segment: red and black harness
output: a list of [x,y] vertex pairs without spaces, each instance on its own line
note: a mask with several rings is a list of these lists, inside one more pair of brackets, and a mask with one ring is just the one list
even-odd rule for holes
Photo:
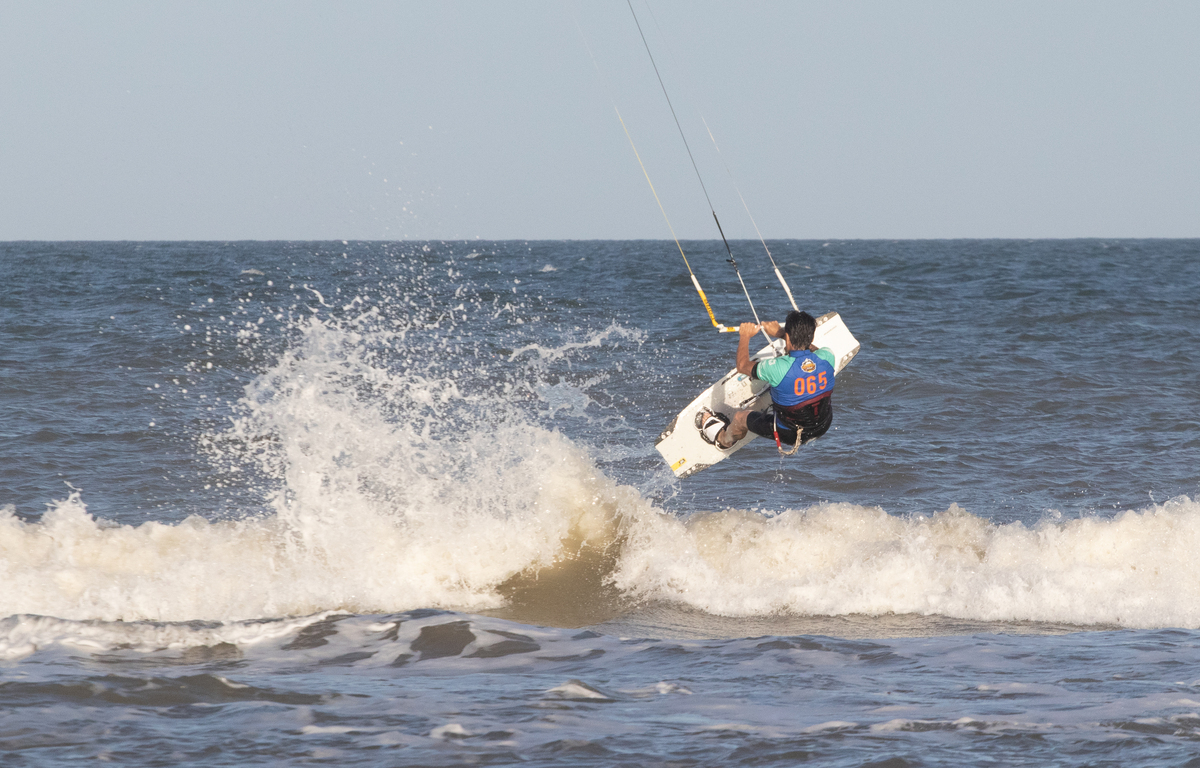
[[[774,406],[773,423],[774,438],[779,452],[786,456],[792,456],[804,441],[803,434],[807,428],[810,432],[820,429],[822,404],[829,409],[832,392],[792,406]],[[785,427],[796,431],[796,439],[790,450],[783,450],[779,432],[779,427],[781,420]],[[828,423],[818,434],[812,435],[809,439],[814,439],[828,429]],[[806,427],[802,422],[807,422],[810,426]]]

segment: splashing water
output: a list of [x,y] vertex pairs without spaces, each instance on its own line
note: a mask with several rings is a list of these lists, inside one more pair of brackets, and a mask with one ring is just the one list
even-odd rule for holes
[[[204,442],[217,464],[272,481],[267,515],[214,523],[193,515],[179,525],[111,526],[91,518],[77,493],[54,505],[39,524],[22,523],[10,512],[3,520],[4,549],[17,555],[4,561],[4,576],[13,587],[0,602],[0,614],[37,613],[80,619],[235,619],[309,613],[325,609],[384,612],[426,606],[452,606],[476,611],[502,604],[497,588],[522,572],[537,572],[587,549],[611,547],[620,517],[650,513],[649,504],[603,477],[584,451],[558,433],[528,422],[517,405],[511,381],[488,391],[489,364],[478,357],[431,355],[431,342],[409,343],[420,327],[395,327],[375,307],[347,320],[311,318],[299,322],[298,342],[249,386],[230,430]],[[568,354],[575,344],[560,350],[529,348],[536,360]]]
[[[245,389],[228,426],[205,434],[198,442],[218,473],[262,493],[264,511],[221,520],[194,515],[181,522],[120,525],[92,517],[77,492],[55,503],[39,522],[21,521],[11,507],[0,512],[0,576],[9,587],[0,597],[0,615],[37,614],[82,620],[232,621],[330,611],[385,613],[432,607],[472,611],[505,611],[513,618],[565,625],[593,623],[647,603],[669,603],[723,616],[921,614],[990,621],[1200,627],[1200,575],[1191,555],[1200,543],[1199,505],[1185,497],[1114,517],[997,524],[954,507],[933,516],[895,517],[878,507],[836,502],[767,512],[732,509],[687,513],[656,492],[659,475],[647,470],[640,485],[616,480],[603,470],[603,462],[643,455],[607,437],[615,406],[597,401],[612,374],[594,366],[573,367],[583,354],[604,356],[623,343],[644,344],[647,334],[611,321],[600,330],[541,327],[534,340],[511,331],[539,319],[493,292],[460,284],[452,291],[416,270],[401,291],[357,295],[345,302],[327,290],[293,313],[283,349]],[[571,436],[555,427],[574,419],[602,425],[587,437]],[[246,330],[237,342],[253,343],[259,331]]]

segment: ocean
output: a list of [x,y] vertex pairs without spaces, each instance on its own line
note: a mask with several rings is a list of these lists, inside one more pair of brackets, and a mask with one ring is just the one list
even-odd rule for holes
[[[674,414],[733,365],[737,336],[713,330],[672,241],[269,242],[0,242],[0,764],[63,767],[92,759],[123,765],[724,766],[1200,765],[1200,240],[767,241],[803,310],[839,312],[863,348],[836,382],[834,428],[788,459],[763,439],[700,474],[677,481],[652,445]],[[736,324],[752,316],[718,240],[682,243],[721,323]],[[759,242],[732,244],[759,314],[781,320],[788,307]]]

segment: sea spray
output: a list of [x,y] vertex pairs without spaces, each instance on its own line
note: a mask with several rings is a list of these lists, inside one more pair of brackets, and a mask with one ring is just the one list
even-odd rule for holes
[[[178,524],[117,525],[90,517],[79,493],[55,503],[39,523],[23,523],[10,513],[0,520],[1,576],[13,587],[0,598],[0,614],[32,613],[77,619],[236,620],[338,610],[381,613],[429,606],[481,610],[502,605],[501,584],[509,595],[529,592],[513,580],[612,546],[620,517],[650,505],[605,478],[584,450],[559,433],[529,422],[511,385],[489,375],[488,361],[443,348],[452,341],[431,332],[415,344],[408,337],[417,325],[385,317],[372,307],[345,317],[312,317],[298,321],[296,342],[248,386],[229,429],[202,440],[215,465],[226,475],[240,474],[263,485],[269,513],[218,522],[193,516]],[[575,346],[532,357],[560,358]],[[577,346],[599,345],[611,330]]]

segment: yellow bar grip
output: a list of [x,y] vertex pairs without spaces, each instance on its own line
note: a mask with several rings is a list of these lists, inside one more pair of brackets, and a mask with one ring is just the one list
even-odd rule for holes
[[727,326],[722,326],[716,319],[705,293],[699,284],[693,272],[690,277],[709,316],[713,326],[723,333],[728,332],[737,332],[738,328]]
[[[685,263],[692,281],[703,303],[713,325],[721,332],[734,332],[738,330],[736,327],[723,326],[717,321],[705,294],[692,270],[686,256],[669,220],[660,200],[638,151],[619,111],[614,103],[614,109],[625,133],[629,141],[653,195],[662,213],[678,249]],[[716,218],[715,211],[712,215]],[[703,183],[701,179],[701,187]],[[718,220],[718,228],[720,228]]]

